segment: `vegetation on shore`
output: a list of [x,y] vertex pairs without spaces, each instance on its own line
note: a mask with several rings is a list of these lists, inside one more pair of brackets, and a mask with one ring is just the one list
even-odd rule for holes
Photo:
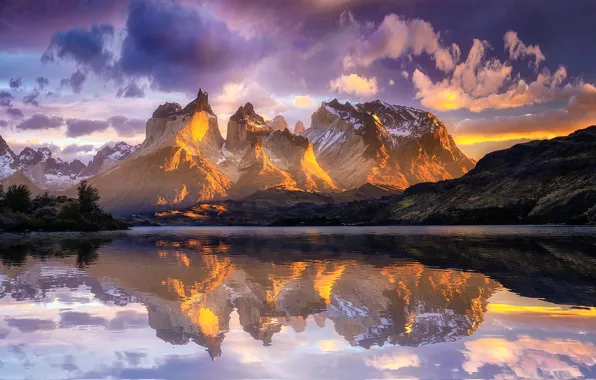
[[78,199],[61,196],[54,196],[46,192],[33,198],[30,189],[25,185],[11,185],[5,190],[0,184],[0,231],[14,232],[31,231],[94,231],[127,229],[129,226],[101,209],[98,204],[100,198],[98,190],[88,185],[87,181],[82,181],[77,188],[78,192]]

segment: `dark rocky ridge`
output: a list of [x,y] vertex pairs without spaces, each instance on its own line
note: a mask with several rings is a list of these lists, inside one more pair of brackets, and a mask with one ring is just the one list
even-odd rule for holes
[[488,154],[478,162],[476,167],[461,178],[437,183],[426,183],[413,186],[406,190],[398,202],[376,220],[393,223],[422,224],[459,224],[571,223],[596,223],[596,125],[573,133],[568,136],[519,144],[507,149]]

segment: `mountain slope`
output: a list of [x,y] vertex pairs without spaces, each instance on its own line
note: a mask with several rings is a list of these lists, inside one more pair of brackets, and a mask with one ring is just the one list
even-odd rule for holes
[[217,158],[223,142],[217,123],[217,119],[208,103],[208,94],[201,90],[196,99],[183,109],[179,105],[170,103],[160,106],[148,122],[146,138],[142,145],[118,165],[92,179],[91,184],[99,189],[102,199],[102,205],[108,210],[121,213],[138,212],[176,206],[184,207],[201,201],[226,197],[232,183],[209,161]]
[[406,190],[400,200],[380,218],[389,221],[403,223],[432,223],[445,224],[468,223],[596,223],[596,125],[573,133],[568,136],[516,145],[508,149],[488,154],[478,162],[475,168],[461,178],[444,182],[419,184]]
[[353,105],[348,102],[344,104],[334,100],[323,104],[312,116],[311,128],[302,133],[313,144],[315,155],[319,163],[331,176],[335,181],[347,188],[357,187],[366,183],[388,185],[403,189],[415,183],[448,179],[459,177],[474,167],[474,161],[469,159],[458,149],[443,123],[430,113],[412,108],[392,105],[379,101]]

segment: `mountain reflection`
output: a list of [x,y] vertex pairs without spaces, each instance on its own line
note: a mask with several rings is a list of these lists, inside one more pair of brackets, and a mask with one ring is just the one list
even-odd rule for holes
[[[581,281],[594,273],[590,252],[583,249],[594,245],[591,241],[575,240],[571,248],[562,246],[560,241],[535,239],[532,243],[525,239],[506,242],[498,239],[457,239],[445,244],[445,239],[376,235],[359,236],[323,235],[303,237],[281,236],[213,236],[189,237],[182,235],[157,236],[132,234],[123,236],[100,235],[90,238],[75,236],[48,239],[26,238],[2,243],[2,265],[0,269],[0,298],[9,297],[18,300],[42,300],[48,290],[59,288],[78,289],[85,286],[101,302],[124,306],[132,302],[145,304],[148,314],[148,324],[160,339],[175,345],[186,345],[192,341],[206,348],[213,359],[220,356],[233,313],[237,313],[240,325],[245,332],[264,345],[275,345],[275,335],[288,327],[299,333],[315,326],[306,324],[310,316],[320,328],[331,321],[336,333],[352,346],[366,348],[385,345],[418,346],[454,341],[473,334],[483,322],[489,298],[501,288],[500,273],[507,272],[510,276],[504,279],[517,293],[536,292],[537,288],[526,284],[513,267],[521,265],[535,274],[532,280],[539,284],[550,282],[568,266],[582,266],[573,283],[561,285],[556,297],[565,297],[575,291],[574,300],[586,300],[593,289]],[[137,322],[106,321],[78,312],[66,311],[61,314],[60,325],[97,324],[111,328]],[[550,255],[537,260],[537,247],[548,250]],[[445,268],[450,267],[481,270],[486,274]],[[574,252],[574,262],[568,261],[565,252]],[[29,328],[52,328],[44,324]],[[464,256],[473,256],[460,266]]]

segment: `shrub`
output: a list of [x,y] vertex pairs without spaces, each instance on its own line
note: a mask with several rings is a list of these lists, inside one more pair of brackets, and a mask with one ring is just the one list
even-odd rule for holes
[[23,185],[11,185],[6,193],[5,198],[5,203],[12,211],[17,212],[25,212],[30,208],[31,204],[31,193],[27,186]]
[[73,203],[67,203],[62,207],[60,211],[59,216],[61,219],[74,220],[79,220],[81,217],[80,207],[78,203],[77,203],[71,202]]
[[48,192],[49,191],[45,191],[43,194],[36,196],[33,200],[34,203],[36,208],[43,208],[54,204],[56,200],[57,199]]

